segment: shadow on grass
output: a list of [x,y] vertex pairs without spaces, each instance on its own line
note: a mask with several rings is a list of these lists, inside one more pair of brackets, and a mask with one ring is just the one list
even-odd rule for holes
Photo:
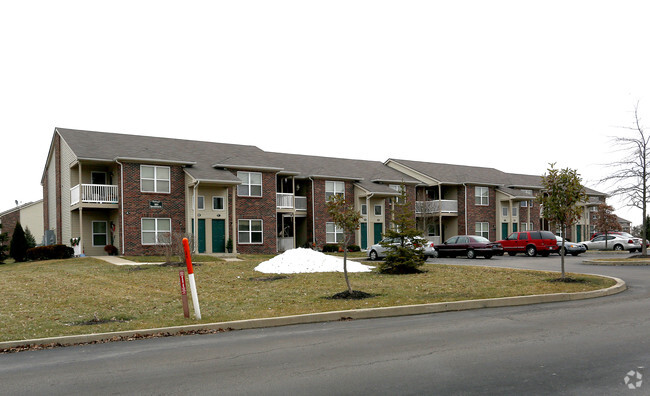
[[351,294],[348,290],[341,292],[336,294],[330,297],[326,297],[326,299],[330,299],[334,300],[339,299],[344,299],[359,300],[367,298],[371,298],[379,295],[376,294],[372,294],[360,291],[353,290]]

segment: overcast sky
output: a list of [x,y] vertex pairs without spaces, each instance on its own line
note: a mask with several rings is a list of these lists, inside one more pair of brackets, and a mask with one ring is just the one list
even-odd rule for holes
[[[607,193],[611,187],[595,184],[609,170],[603,165],[622,158],[611,143],[614,136],[631,135],[623,127],[632,125],[634,107],[638,101],[641,118],[650,124],[650,2],[646,1],[282,1],[22,1],[3,1],[0,10],[0,119],[3,131],[0,154],[0,212],[14,207],[14,201],[27,202],[42,199],[41,177],[55,127],[255,145],[263,150],[383,161],[392,158],[492,167],[511,173],[544,174],[550,162],[579,171],[586,185]],[[641,221],[640,211],[623,208],[618,200],[610,199],[618,214],[638,225]]]

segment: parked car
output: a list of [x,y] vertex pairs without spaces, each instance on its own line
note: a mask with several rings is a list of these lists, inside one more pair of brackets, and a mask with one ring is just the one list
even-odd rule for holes
[[545,257],[558,251],[557,241],[554,234],[549,231],[521,231],[510,234],[505,240],[496,241],[502,245],[504,251],[513,256],[519,253],[524,253],[528,256],[536,256],[538,253]]
[[488,259],[496,255],[503,255],[503,247],[498,243],[493,243],[486,238],[481,236],[471,235],[454,236],[450,238],[443,243],[435,246],[435,250],[434,257],[454,257],[463,255],[470,259],[473,259],[478,256],[482,256]]
[[[372,245],[368,250],[367,255],[370,260],[378,260],[386,257],[386,252],[390,249],[385,245],[391,245],[398,246],[401,242],[397,239],[392,239],[384,238],[380,243]],[[425,241],[425,243],[419,242],[415,242],[415,244],[411,242],[406,243],[410,246],[415,246],[416,249],[422,250],[426,258],[433,257],[433,251],[432,242]]]
[[630,252],[633,252],[641,249],[641,243],[636,241],[632,238],[624,237],[620,235],[598,235],[590,241],[581,242],[587,249],[598,250],[610,250],[621,251],[626,250]]
[[[571,254],[572,256],[576,256],[582,253],[586,252],[587,248],[581,243],[577,243],[571,242],[567,240],[564,240],[564,248],[567,254]],[[557,243],[558,247],[558,254],[563,255],[562,248],[562,244],[563,238],[559,236],[556,236]]]

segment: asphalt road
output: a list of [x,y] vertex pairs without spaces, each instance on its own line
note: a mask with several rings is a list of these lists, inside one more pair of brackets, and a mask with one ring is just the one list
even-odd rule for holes
[[[582,258],[567,257],[568,271],[616,276],[625,280],[630,289],[618,295],[596,299],[518,307],[496,308],[405,317],[350,321],[230,332],[211,335],[188,336],[71,347],[0,355],[0,394],[116,394],[333,395],[398,394],[402,395],[441,394],[503,394],[650,395],[650,267],[607,267],[582,265]],[[553,270],[559,270],[559,257],[537,258],[503,256],[489,260],[441,259],[435,261],[439,262]],[[637,389],[629,389],[625,382],[626,376]],[[645,377],[638,383],[637,372]]]

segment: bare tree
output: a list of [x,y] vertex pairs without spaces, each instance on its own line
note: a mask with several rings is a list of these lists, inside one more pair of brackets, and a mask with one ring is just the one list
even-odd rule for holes
[[[601,179],[600,183],[616,183],[610,195],[623,197],[626,206],[642,209],[643,223],[642,231],[647,229],[647,211],[648,189],[650,185],[650,136],[647,136],[642,125],[637,102],[634,109],[634,120],[632,126],[622,128],[632,131],[631,136],[614,137],[614,146],[624,153],[623,159],[609,164],[615,170],[609,175]],[[647,234],[643,231],[642,255],[647,255]]]

